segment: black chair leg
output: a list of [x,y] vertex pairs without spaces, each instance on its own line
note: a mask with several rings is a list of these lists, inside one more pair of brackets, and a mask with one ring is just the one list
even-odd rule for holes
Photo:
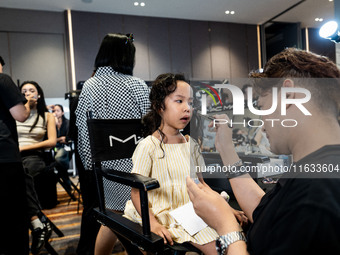
[[78,200],[76,198],[72,192],[72,186],[68,184],[67,184],[65,180],[59,176],[58,181],[70,197],[73,201],[74,201]]
[[77,186],[78,185],[74,184],[70,179],[71,185],[74,189],[74,190],[78,192],[79,196],[81,193],[81,192]]
[[48,254],[54,255],[58,255],[58,254],[48,241],[46,241],[45,244],[45,249],[50,253]]

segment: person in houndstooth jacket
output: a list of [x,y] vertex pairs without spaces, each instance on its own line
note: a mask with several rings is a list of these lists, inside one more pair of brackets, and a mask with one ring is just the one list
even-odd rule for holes
[[[132,119],[141,118],[147,111],[150,106],[149,99],[149,89],[143,80],[132,76],[135,59],[135,48],[132,34],[125,35],[119,34],[109,34],[104,37],[95,61],[95,71],[92,77],[85,82],[79,98],[79,102],[76,111],[76,123],[78,130],[78,151],[85,170],[85,178],[80,178],[81,186],[86,188],[88,192],[83,192],[84,209],[83,214],[80,239],[77,250],[77,254],[93,254],[94,249],[96,254],[111,254],[115,242],[117,238],[111,230],[105,226],[101,226],[96,240],[96,227],[90,231],[86,226],[87,224],[85,218],[90,218],[88,214],[91,214],[92,208],[98,206],[93,172],[91,169],[91,158],[89,138],[86,120],[86,111],[92,111],[94,119]],[[104,181],[104,194],[107,208],[118,211],[124,211],[125,204],[130,198],[130,188],[113,182]],[[125,159],[109,161],[103,163],[103,167],[119,169],[125,172],[131,172],[132,168],[132,162],[130,158]]]

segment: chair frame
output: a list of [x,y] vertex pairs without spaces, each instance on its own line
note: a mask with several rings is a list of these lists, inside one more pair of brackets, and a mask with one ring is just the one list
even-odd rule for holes
[[[108,160],[112,160],[112,158],[103,158],[103,155],[98,155],[98,152],[94,154],[94,142],[93,133],[94,135],[93,125],[100,122],[105,123],[108,123],[115,120],[109,119],[93,119],[92,112],[87,112],[87,122],[89,134],[92,160],[92,168],[95,174],[99,203],[99,207],[94,209],[95,218],[102,224],[108,227],[119,236],[124,238],[130,242],[134,246],[151,254],[184,254],[189,251],[201,252],[190,244],[175,244],[174,246],[164,245],[164,239],[150,231],[150,222],[149,215],[148,196],[147,192],[160,187],[159,183],[156,179],[136,174],[124,172],[112,169],[103,169],[101,166],[101,161]],[[138,189],[140,196],[141,210],[142,226],[139,224],[131,221],[123,216],[123,215],[105,208],[105,202],[103,184],[103,179],[104,177],[109,180]]]
[[[92,169],[95,174],[98,195],[99,207],[94,209],[95,217],[100,223],[107,226],[114,231],[128,240],[133,240],[133,244],[139,247],[140,249],[149,251],[158,254],[164,254],[164,242],[162,238],[150,231],[150,226],[148,202],[148,198],[147,191],[158,188],[159,184],[157,180],[147,177],[135,174],[127,173],[112,169],[108,173],[107,169],[102,169],[101,164],[102,158],[96,157],[93,152],[94,142],[92,137],[93,137],[92,123],[102,122],[103,123],[111,121],[106,119],[92,119],[92,112],[87,112],[87,122],[89,134],[92,159]],[[103,184],[103,177],[109,180],[139,189],[141,201],[142,226],[139,224],[131,221],[119,214],[111,211],[105,208],[105,202]],[[106,160],[110,160],[108,157]]]

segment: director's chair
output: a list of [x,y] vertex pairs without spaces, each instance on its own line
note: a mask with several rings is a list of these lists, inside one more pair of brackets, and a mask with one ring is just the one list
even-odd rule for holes
[[[159,187],[159,182],[155,179],[135,174],[123,172],[113,169],[103,169],[101,165],[102,161],[114,160],[126,158],[131,158],[137,144],[142,138],[142,125],[140,119],[127,119],[123,120],[111,119],[92,119],[92,112],[87,112],[87,120],[90,142],[92,161],[92,168],[95,172],[99,203],[99,208],[94,209],[96,219],[102,224],[110,228],[118,237],[125,247],[128,253],[132,255],[142,254],[139,250],[147,251],[150,254],[170,254],[181,255],[187,252],[192,251],[200,253],[201,252],[189,243],[177,244],[172,246],[164,244],[163,238],[151,232],[150,227],[148,201],[148,191]],[[129,186],[138,189],[140,194],[142,226],[125,218],[122,214],[106,209],[103,187],[103,178],[108,180]]]

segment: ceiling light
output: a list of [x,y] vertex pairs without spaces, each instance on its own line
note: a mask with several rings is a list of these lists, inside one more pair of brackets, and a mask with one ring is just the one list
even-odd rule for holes
[[134,2],[134,6],[138,6],[140,4],[138,2]]
[[333,0],[328,0],[331,2],[333,2]]
[[326,23],[320,28],[319,33],[320,37],[327,39],[329,39],[334,42],[340,42],[340,35],[338,30],[338,26],[337,22],[333,21],[330,21]]
[[315,18],[315,21],[319,21],[319,18]]
[[144,4],[146,3],[142,2],[141,1],[140,6],[144,7],[146,5]]
[[225,14],[229,15],[230,13],[231,15],[235,14],[235,11],[226,10],[225,13]]

